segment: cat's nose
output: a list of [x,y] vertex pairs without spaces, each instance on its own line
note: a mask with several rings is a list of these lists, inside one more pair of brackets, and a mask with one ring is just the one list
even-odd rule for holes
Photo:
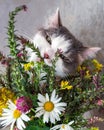
[[44,57],[45,59],[49,59],[50,58],[48,54],[46,53],[44,53]]

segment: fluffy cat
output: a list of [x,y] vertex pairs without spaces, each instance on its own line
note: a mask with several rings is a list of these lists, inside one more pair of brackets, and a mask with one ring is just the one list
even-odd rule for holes
[[[60,18],[59,9],[57,9],[56,13],[50,18],[49,23],[47,28],[42,28],[38,30],[33,40],[35,48],[36,47],[38,47],[41,55],[44,59],[45,63],[50,66],[52,65],[52,59],[54,59],[56,51],[59,50],[61,51],[60,55],[56,63],[56,69],[55,67],[56,72],[56,76],[65,77],[69,75],[74,73],[79,64],[82,64],[83,61],[89,58],[91,58],[95,57],[96,53],[100,50],[102,49],[98,47],[85,47],[79,40],[75,38],[65,26],[63,26]],[[38,57],[36,57],[35,53],[31,52],[30,53],[30,61],[36,61]]]

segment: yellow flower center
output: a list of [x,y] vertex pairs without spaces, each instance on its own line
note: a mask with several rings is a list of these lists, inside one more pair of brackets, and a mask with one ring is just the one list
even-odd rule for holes
[[13,117],[17,119],[21,116],[22,113],[18,110],[16,109],[13,113]]
[[60,127],[63,129],[65,129],[65,125],[64,124]]
[[44,108],[45,110],[49,112],[50,112],[54,109],[54,105],[53,102],[49,101],[47,101],[46,103],[45,101]]

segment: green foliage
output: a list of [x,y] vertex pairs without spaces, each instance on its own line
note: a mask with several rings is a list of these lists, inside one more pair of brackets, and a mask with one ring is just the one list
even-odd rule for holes
[[28,122],[27,126],[25,130],[50,130],[50,128],[49,127],[44,125],[42,122],[43,121],[35,121],[37,120]]

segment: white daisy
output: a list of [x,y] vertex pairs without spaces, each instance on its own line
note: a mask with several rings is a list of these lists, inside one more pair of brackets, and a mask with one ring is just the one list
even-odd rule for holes
[[74,130],[70,125],[75,121],[72,121],[67,124],[63,124],[57,125],[51,128],[50,130],[58,130],[56,129],[61,130]]
[[49,120],[50,122],[55,124],[55,120],[59,121],[60,119],[59,114],[60,116],[61,112],[62,112],[66,109],[64,108],[66,105],[66,103],[62,102],[59,101],[63,98],[60,97],[60,99],[57,94],[56,96],[56,92],[54,89],[53,91],[50,98],[49,97],[49,96],[46,92],[46,95],[44,96],[40,94],[38,94],[38,98],[39,102],[38,103],[39,107],[36,108],[36,115],[34,116],[39,117],[42,115],[43,115],[43,120],[44,124],[46,121],[48,124]]
[[8,108],[3,109],[3,113],[1,118],[0,116],[0,119],[1,123],[0,124],[4,127],[8,127],[6,126],[11,125],[10,130],[13,130],[14,125],[16,124],[17,128],[20,130],[22,130],[26,127],[23,121],[27,122],[31,119],[24,113],[23,113],[17,109],[16,105],[11,101],[9,99],[8,104]]

